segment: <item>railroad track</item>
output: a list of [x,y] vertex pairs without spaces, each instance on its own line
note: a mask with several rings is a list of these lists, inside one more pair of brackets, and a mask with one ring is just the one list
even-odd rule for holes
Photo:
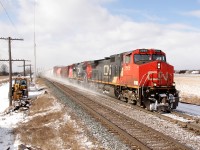
[[88,92],[86,95],[82,93],[77,92],[76,88],[68,87],[62,84],[55,82],[53,82],[54,85],[65,93],[67,97],[79,104],[83,108],[97,120],[107,127],[110,131],[111,132],[116,135],[123,140],[126,144],[130,146],[131,149],[189,149],[188,147],[180,143],[176,140],[157,131],[135,120],[130,118],[125,115],[118,112],[112,109],[93,100],[94,98],[94,94],[93,96],[89,96]]
[[200,124],[200,115],[199,117],[197,116],[189,115],[183,112],[178,111],[174,110],[173,112],[172,110],[172,114],[179,116],[192,121],[196,123],[196,124]]
[[136,106],[135,105],[126,103],[127,102],[120,101],[114,98],[115,99],[108,99],[111,100],[117,101],[117,103],[123,104],[125,105],[144,112],[150,114],[151,114],[158,117],[159,118],[166,120],[179,125],[184,128],[186,128],[198,135],[200,135],[200,117],[189,115],[182,112],[176,111],[177,110],[172,110],[171,113],[154,112],[149,111],[143,108]]
[[[160,118],[164,120],[166,120],[181,126],[181,127],[186,128],[198,135],[200,135],[200,117],[197,117],[185,114],[181,112],[174,110],[170,113],[153,112],[147,110],[143,108],[130,104],[126,103],[127,102],[120,101],[115,98],[109,98],[109,101],[114,101],[120,104],[122,104],[132,108],[136,110],[136,109],[146,113],[151,114]],[[106,96],[103,98],[107,98]]]
[[[175,110],[170,113],[151,112],[145,109],[135,106],[131,105],[131,106],[133,109],[137,109],[144,112],[154,115],[160,118],[171,122],[179,125],[184,128],[186,128],[194,132],[195,134],[200,135],[200,118],[193,116],[189,116],[191,115],[184,114]],[[127,105],[129,105],[128,103]]]
[[184,122],[178,121],[179,124],[184,126],[185,127],[186,127],[191,130],[192,130],[199,135],[200,135],[200,117],[191,116],[191,115],[184,114],[181,112],[179,112],[175,110],[175,111],[170,112],[175,115],[184,118],[182,119],[186,119],[190,121]]

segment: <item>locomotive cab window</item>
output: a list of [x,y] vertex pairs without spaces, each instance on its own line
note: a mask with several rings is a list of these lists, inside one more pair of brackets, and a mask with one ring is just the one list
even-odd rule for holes
[[154,60],[158,60],[166,62],[166,57],[164,55],[154,54],[152,56],[153,61]]
[[125,61],[123,62],[127,64],[131,62],[131,54],[127,55],[126,55],[124,60]]
[[151,55],[147,54],[135,54],[134,57],[134,61],[136,64],[145,63],[151,61]]

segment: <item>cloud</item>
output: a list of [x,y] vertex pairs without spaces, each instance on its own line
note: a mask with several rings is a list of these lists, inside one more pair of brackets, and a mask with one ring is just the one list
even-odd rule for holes
[[[104,8],[102,4],[112,2],[112,0],[106,0],[102,1],[98,0],[73,0],[69,1],[63,0],[38,0],[36,4],[36,23],[37,67],[51,67],[55,65],[66,65],[87,60],[100,59],[114,54],[132,50],[139,48],[155,48],[164,50],[166,52],[169,63],[175,66],[176,69],[194,68],[198,68],[197,64],[199,64],[198,53],[200,34],[198,29],[182,24],[166,24],[168,25],[146,22],[135,22],[128,18],[118,15],[114,15],[105,8]],[[23,37],[25,41],[13,41],[12,44],[13,58],[22,58],[34,60],[33,42],[34,16],[33,14],[34,10],[33,0],[18,0],[17,2],[18,6],[13,6],[13,12],[17,13],[16,18],[17,22],[16,25],[20,34],[17,34],[14,29],[10,30],[10,25],[0,21],[3,36],[11,36],[15,38]],[[3,50],[7,49],[6,43],[4,42]],[[188,57],[188,52],[192,56]],[[5,56],[5,53],[0,55]]]
[[193,10],[195,11],[191,11],[184,13],[184,15],[191,16],[195,17],[200,18],[200,10]]

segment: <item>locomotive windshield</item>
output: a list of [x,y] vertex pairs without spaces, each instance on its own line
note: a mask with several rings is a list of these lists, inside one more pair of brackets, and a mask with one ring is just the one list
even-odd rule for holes
[[147,62],[151,60],[151,55],[147,54],[135,54],[134,57],[134,62],[136,63],[143,62],[143,63]]
[[166,62],[166,59],[164,55],[158,54],[152,54],[154,55],[146,54],[135,54],[134,57],[134,62],[137,64],[141,64],[152,61],[157,60],[163,61]]
[[160,60],[166,62],[166,59],[164,55],[154,54],[152,56],[153,61],[154,60]]

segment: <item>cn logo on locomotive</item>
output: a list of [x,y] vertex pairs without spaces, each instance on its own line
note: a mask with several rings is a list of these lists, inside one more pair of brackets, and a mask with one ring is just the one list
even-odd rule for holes
[[[162,78],[166,81],[167,81],[169,77],[169,73],[167,71],[166,74],[162,73],[163,72],[152,71],[148,71],[147,78],[149,80],[158,80]],[[154,75],[152,74],[158,74],[158,77],[157,78],[152,76]]]

